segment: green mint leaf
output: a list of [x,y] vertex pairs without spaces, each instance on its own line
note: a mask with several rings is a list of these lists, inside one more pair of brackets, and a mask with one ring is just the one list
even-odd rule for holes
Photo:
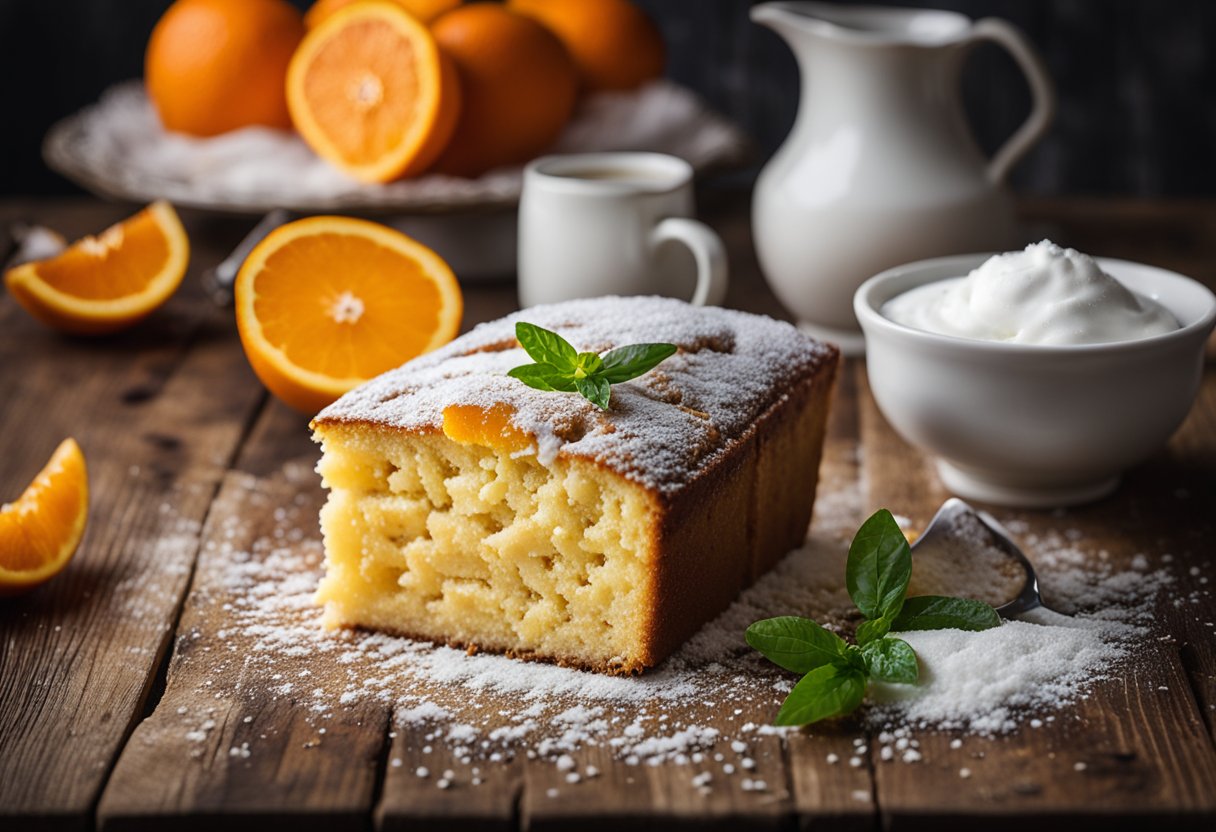
[[574,374],[576,378],[590,376],[595,374],[601,370],[603,366],[603,362],[598,354],[591,352],[577,353]]
[[832,717],[851,713],[861,704],[866,688],[865,674],[847,665],[826,664],[810,671],[794,687],[783,703],[774,721],[775,725],[804,725]]
[[513,368],[508,374],[534,388],[546,391],[577,392],[602,409],[610,409],[611,385],[640,376],[677,351],[677,347],[669,344],[637,344],[611,350],[602,357],[594,352],[577,352],[574,347],[557,333],[520,320],[515,327],[517,341],[536,364]]
[[943,596],[917,596],[907,599],[901,611],[892,624],[892,629],[899,631],[949,629],[976,631],[984,630],[999,626],[1002,620],[992,607],[978,600]]
[[516,338],[527,354],[538,363],[549,364],[561,371],[573,372],[578,354],[572,345],[556,333],[532,324],[520,321],[515,326]]
[[784,669],[803,674],[827,664],[840,661],[846,654],[846,644],[840,637],[811,620],[793,616],[783,616],[758,621],[749,626],[744,635],[747,643],[771,661]]
[[849,550],[846,569],[846,584],[849,595],[866,619],[893,618],[898,615],[904,601],[911,573],[911,556],[909,544],[890,512],[881,508],[865,522],[854,537]]
[[868,663],[864,656],[862,649],[856,645],[847,645],[845,655],[847,664],[864,675],[869,675],[869,670]]
[[861,650],[866,662],[870,676],[878,681],[906,684],[913,684],[918,680],[919,670],[917,658],[911,646],[906,642],[897,638],[885,637],[866,644]]
[[864,621],[856,630],[856,639],[859,646],[863,646],[882,638],[891,630],[891,619],[887,617],[882,617],[877,619]]
[[576,392],[573,377],[549,364],[530,364],[516,367],[509,371],[508,375],[515,378],[536,389],[547,391]]
[[605,410],[609,409],[611,390],[609,382],[602,375],[599,374],[582,378],[574,377],[574,385],[578,392],[585,398]]
[[603,356],[603,365],[605,377],[612,384],[624,382],[642,375],[652,369],[664,360],[677,352],[676,345],[661,343],[645,343],[621,347],[611,350]]

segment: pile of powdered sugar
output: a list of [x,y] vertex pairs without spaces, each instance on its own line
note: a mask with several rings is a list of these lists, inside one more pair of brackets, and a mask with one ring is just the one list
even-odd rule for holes
[[[464,651],[376,633],[321,630],[312,595],[322,569],[322,546],[311,530],[315,497],[277,506],[250,486],[249,502],[274,514],[275,530],[255,538],[235,520],[224,521],[210,533],[196,576],[195,604],[213,607],[217,615],[187,615],[195,630],[187,635],[204,658],[199,690],[216,698],[258,696],[289,700],[312,715],[319,731],[344,708],[385,707],[424,744],[419,753],[434,756],[435,785],[481,783],[487,765],[521,756],[553,763],[571,785],[595,778],[594,766],[576,766],[571,755],[588,746],[606,750],[625,765],[687,765],[699,788],[711,789],[715,777],[740,777],[752,792],[769,788],[757,771],[757,742],[782,730],[767,726],[795,679],[745,646],[742,631],[755,619],[784,614],[805,615],[845,633],[854,623],[841,579],[850,529],[834,524],[827,510],[845,505],[839,500],[822,501],[813,536],[659,667],[636,678],[613,677]],[[1137,644],[1154,636],[1147,624],[1160,596],[1175,578],[1147,555],[1135,559],[1132,570],[1118,570],[1063,532],[1036,540],[1030,552],[1056,605],[1076,615],[1043,613],[981,633],[945,631],[902,634],[918,652],[923,676],[919,686],[875,685],[858,726],[862,729],[849,764],[863,765],[869,743],[880,761],[918,762],[923,754],[916,732],[941,730],[985,736],[1032,728],[1069,716],[1068,706],[1088,695],[1095,685],[1124,672]],[[214,711],[179,712],[184,736],[205,739],[215,724]],[[234,746],[235,759],[259,753],[257,742]],[[221,620],[224,627],[209,631],[202,621]],[[242,679],[231,691],[224,688],[229,678]]]
[[867,720],[880,727],[899,722],[922,728],[958,729],[985,735],[1010,732],[1018,726],[1018,713],[1053,712],[1085,695],[1094,683],[1104,678],[1125,654],[1126,645],[1122,639],[1112,639],[1102,627],[1074,621],[1064,616],[1038,616],[1038,622],[1014,621],[981,633],[947,630],[904,633],[899,636],[913,645],[922,669],[918,685],[873,684],[869,695],[874,703]]

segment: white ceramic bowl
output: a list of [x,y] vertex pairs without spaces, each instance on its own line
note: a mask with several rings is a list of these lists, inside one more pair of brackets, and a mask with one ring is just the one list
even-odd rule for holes
[[1097,258],[1102,268],[1136,292],[1162,303],[1181,322],[1180,330],[1136,341],[1077,346],[1044,346],[981,341],[931,333],[894,322],[880,314],[883,303],[908,290],[941,279],[964,276],[992,255],[976,254],[926,260],[889,269],[863,283],[854,297],[855,312],[865,334],[868,377],[875,400],[894,429],[909,442],[935,455],[943,483],[960,496],[996,504],[1026,507],[1066,506],[1098,499],[1116,488],[1120,473],[1160,449],[1188,414],[1201,382],[1206,341],[1216,322],[1216,295],[1194,280],[1160,268],[1115,259]]

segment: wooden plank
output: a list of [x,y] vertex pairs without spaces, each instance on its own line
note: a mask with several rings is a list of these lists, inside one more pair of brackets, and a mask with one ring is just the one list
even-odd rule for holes
[[[722,738],[687,754],[689,760],[666,760],[656,765],[623,760],[608,747],[585,747],[570,754],[576,773],[593,768],[601,773],[593,782],[573,785],[566,781],[567,772],[551,761],[529,760],[525,766],[525,787],[520,809],[524,826],[531,830],[561,830],[573,827],[608,830],[626,827],[722,829],[776,829],[787,825],[793,809],[786,764],[779,737],[741,733],[741,726],[749,722],[766,723],[772,711],[773,700],[733,700],[728,696],[715,701],[712,707],[664,708],[658,713],[668,716],[673,732],[688,724],[719,731]],[[614,710],[612,714],[633,719],[639,714]],[[747,782],[763,784],[748,789]]]
[[[968,828],[979,822],[1000,828],[1023,827],[1028,820],[1101,819],[1105,828],[1140,828],[1155,818],[1188,828],[1208,828],[1216,814],[1216,754],[1196,706],[1177,648],[1151,639],[1141,646],[1142,654],[1115,679],[1097,684],[1091,696],[1069,707],[1068,717],[995,739],[963,738],[961,748],[951,748],[952,735],[945,732],[919,732],[922,764],[876,763],[877,797],[885,828]],[[861,417],[869,502],[908,516],[921,528],[947,496],[929,461],[892,432],[863,383]],[[1159,527],[1139,506],[1142,485],[1134,477],[1112,499],[1067,512],[1067,527],[1079,530],[1086,550],[1106,550],[1105,562],[1129,570],[1135,553],[1159,557]],[[1060,513],[991,509],[998,518],[1030,536],[1045,537],[1062,522]],[[1210,596],[1198,606],[1205,621],[1214,614]],[[1210,535],[1213,503],[1209,503],[1201,521]],[[1050,596],[1050,572],[1043,574],[1044,594]]]
[[[7,295],[0,299],[0,367],[0,405],[5,432],[0,438],[0,494],[18,494],[64,436],[76,435],[88,459],[92,494],[89,527],[78,555],[63,575],[27,596],[0,605],[0,816],[6,825],[78,828],[90,826],[92,809],[116,755],[139,716],[162,661],[197,550],[199,529],[220,478],[262,396],[223,315],[202,302],[194,286],[199,268],[218,257],[225,247],[201,236],[196,240],[194,264],[181,293],[139,327],[118,336],[94,340],[61,337],[30,320]],[[72,234],[98,230],[125,213],[113,207],[80,202],[61,214],[55,205],[5,203],[5,216],[50,217]]]
[[[802,828],[845,830],[864,830],[874,828],[877,822],[876,806],[873,801],[874,783],[868,752],[859,752],[856,742],[866,742],[865,732],[854,718],[827,723],[789,735],[786,739],[795,806]],[[820,474],[819,494],[812,528],[835,538],[839,546],[845,546],[865,516],[861,483],[858,377],[864,370],[857,359],[847,359],[842,367],[837,383]],[[855,757],[861,764],[852,763]]]
[[[517,805],[523,788],[523,760],[512,753],[493,760],[479,753],[476,759],[457,754],[454,747],[442,741],[430,724],[415,721],[395,723],[381,798],[375,812],[377,828],[385,832],[430,827],[452,830],[507,831],[518,827]],[[509,723],[491,712],[478,726],[484,734]]]
[[1174,436],[1165,452],[1126,475],[1122,488],[1107,505],[1070,513],[1070,524],[1108,536],[1101,547],[1125,559],[1147,552],[1155,565],[1167,556],[1167,566],[1177,578],[1169,600],[1157,613],[1185,669],[1201,718],[1205,721],[1210,736],[1216,741],[1216,595],[1216,565],[1211,556],[1211,539],[1216,530],[1216,394],[1216,366],[1209,364],[1201,391],[1188,419]]
[[[274,557],[277,549],[308,550],[319,559],[314,519],[323,497],[313,469],[317,455],[304,417],[272,401],[258,420],[236,469],[226,476],[208,518],[196,572],[180,622],[165,691],[153,714],[138,726],[119,759],[97,811],[103,829],[160,829],[169,819],[182,828],[211,829],[218,823],[243,829],[261,826],[267,817],[289,821],[299,829],[365,829],[374,801],[389,713],[386,705],[364,701],[341,707],[318,706],[313,689],[342,690],[342,669],[332,653],[319,660],[309,652],[285,650],[270,656],[256,636],[261,618],[241,619],[259,593],[276,590],[233,579],[250,559]],[[284,533],[289,529],[310,529],[308,536]]]
[[1202,389],[1190,416],[1173,438],[1165,455],[1130,475],[1128,485],[1155,499],[1140,510],[1144,522],[1152,524],[1162,551],[1177,552],[1189,566],[1180,574],[1189,596],[1166,610],[1198,704],[1212,739],[1216,744],[1216,603],[1212,600],[1216,584],[1216,565],[1211,557],[1213,528],[1216,524],[1216,389],[1216,366],[1209,363]]
[[[496,693],[418,680],[410,691],[430,708],[441,707],[446,715],[437,723],[399,718],[377,815],[379,829],[390,830],[431,823],[459,829],[509,829],[519,825],[532,829],[632,825],[691,826],[744,824],[770,828],[787,824],[792,810],[779,737],[759,735],[748,722],[770,718],[777,701],[770,695],[741,694],[737,684],[703,702],[628,701],[590,697]],[[694,746],[677,748],[650,765],[650,755],[633,756],[617,742],[628,736],[647,741],[678,735],[692,726],[701,734],[716,729],[718,735]],[[497,729],[519,728],[525,714],[538,724],[518,740],[491,739]],[[600,728],[562,716],[567,707],[577,704],[589,710]],[[463,724],[471,727],[469,742],[451,740]],[[578,740],[558,739],[569,726]],[[646,726],[644,735],[629,733],[634,724]],[[562,681],[577,683],[576,675]]]

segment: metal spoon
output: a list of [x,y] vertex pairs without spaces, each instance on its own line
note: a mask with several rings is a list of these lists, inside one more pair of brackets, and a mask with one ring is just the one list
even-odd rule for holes
[[924,552],[937,546],[947,548],[957,542],[962,524],[979,522],[987,533],[991,545],[1024,571],[1025,582],[1012,600],[995,607],[998,614],[1005,618],[1011,618],[1037,608],[1045,607],[1040,593],[1037,576],[1032,564],[1011,538],[1008,531],[992,516],[976,509],[958,498],[951,498],[941,506],[928,526],[911,547],[914,557],[919,549]]
[[67,248],[67,242],[60,233],[48,227],[30,222],[18,221],[9,226],[3,254],[3,267],[5,271],[30,261],[44,259],[58,255]]
[[222,307],[232,306],[233,301],[233,288],[239,269],[256,245],[274,230],[296,217],[281,207],[268,212],[225,259],[202,274],[203,289],[215,304]]

